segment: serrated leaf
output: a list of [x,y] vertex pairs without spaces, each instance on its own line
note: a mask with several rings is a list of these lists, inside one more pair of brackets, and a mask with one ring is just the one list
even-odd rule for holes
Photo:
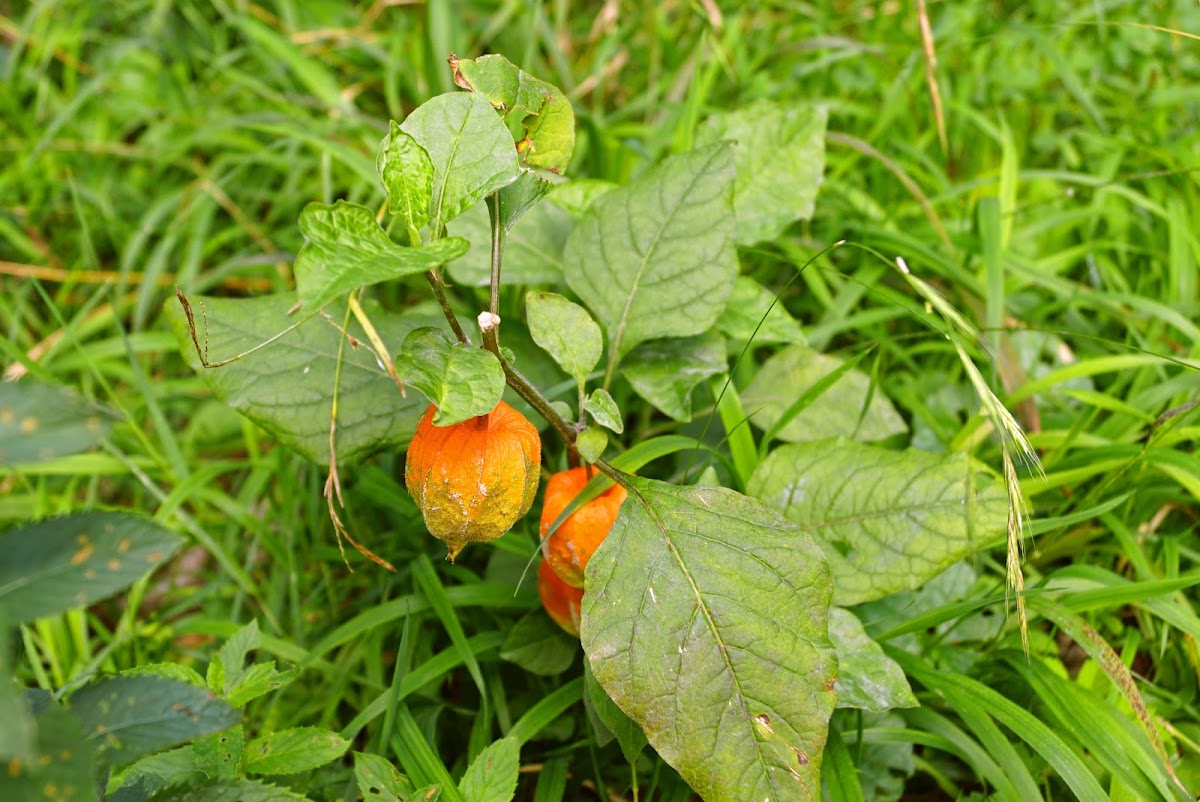
[[620,708],[642,727],[654,749],[706,800],[808,800],[819,793],[820,760],[835,699],[836,658],[826,632],[831,586],[825,561],[811,537],[758,501],[724,488],[680,487],[631,476],[633,488],[611,531],[588,563],[582,613],[582,642],[596,679]]
[[981,469],[965,454],[935,455],[913,450],[895,451],[840,439],[778,447],[759,465],[748,484],[748,491],[818,538],[834,576],[835,603],[844,606],[877,599],[897,591],[917,588],[966,555],[974,546],[1004,531],[1007,524],[1007,497],[997,481],[983,477]]
[[411,782],[406,778],[385,758],[369,753],[354,752],[354,770],[356,783],[365,802],[404,802],[415,790]]
[[36,759],[32,760],[15,757],[5,761],[4,770],[0,772],[0,798],[8,802],[61,802],[65,797],[67,787],[71,789],[70,802],[94,802],[96,795],[93,774],[93,756],[84,739],[80,724],[69,711],[58,705],[52,705],[37,718]]
[[200,688],[208,688],[206,681],[195,670],[188,666],[175,663],[151,663],[120,671],[122,676],[157,676],[193,685]]
[[602,335],[599,327],[584,308],[560,295],[542,291],[531,291],[526,294],[526,319],[533,340],[553,357],[557,363],[583,387],[589,374],[595,367],[601,356],[603,345]]
[[409,134],[401,129],[398,123],[391,121],[388,136],[382,141],[377,159],[377,170],[388,197],[389,212],[398,215],[408,230],[415,231],[428,223],[432,200],[434,169],[428,152]]
[[404,381],[426,395],[438,410],[433,419],[434,425],[447,426],[489,413],[501,400],[505,385],[503,370],[493,354],[479,347],[453,342],[439,328],[423,327],[412,332],[405,338],[396,362],[397,370]]
[[231,685],[226,696],[230,704],[240,708],[249,702],[266,694],[287,686],[300,674],[300,668],[294,668],[281,673],[276,669],[274,660],[253,665],[239,676]]
[[641,342],[655,338],[694,336],[709,329],[723,310],[738,270],[734,246],[734,222],[732,211],[733,159],[728,146],[720,145],[672,156],[627,186],[607,192],[594,202],[567,240],[563,271],[567,283],[594,313],[608,334],[610,361],[619,359]]
[[838,707],[882,712],[893,708],[916,707],[918,703],[903,671],[897,663],[885,654],[879,644],[869,637],[859,619],[851,611],[835,607],[830,610],[829,635],[838,657],[839,673],[837,680]]
[[443,226],[486,196],[517,179],[520,173],[512,136],[489,102],[480,95],[454,92],[436,96],[417,107],[399,127],[411,135],[430,157],[434,172],[430,224],[434,232],[439,232]]
[[721,140],[733,142],[736,173],[734,204],[737,221],[737,242],[747,245],[776,238],[793,220],[811,218],[818,188],[822,180],[827,109],[822,106],[787,104],[761,100],[735,111],[713,115],[700,130],[697,140],[704,143]]
[[[563,250],[573,222],[564,211],[548,204],[538,204],[528,211],[521,223],[506,238],[500,277],[502,285],[537,285],[561,282]],[[486,204],[478,204],[461,215],[448,226],[448,233],[470,241],[472,247],[464,257],[450,264],[448,270],[452,279],[459,284],[475,286],[489,286],[491,274],[491,226]]]
[[708,332],[697,337],[656,340],[643,343],[631,352],[622,364],[622,373],[638,395],[675,420],[684,422],[691,421],[691,395],[695,386],[708,378],[725,372],[728,368],[724,340],[715,332]]
[[588,463],[594,463],[603,453],[607,445],[608,437],[604,430],[594,427],[589,427],[578,434],[576,440],[576,446],[582,460]]
[[89,511],[48,519],[23,526],[0,535],[0,608],[0,618],[12,625],[99,601],[125,588],[168,559],[182,544],[183,538],[146,518],[128,513]]
[[[201,364],[187,330],[186,317],[173,299],[164,309],[186,360],[221,400],[274,435],[281,442],[320,464],[329,464],[330,414],[341,332],[319,317],[311,318],[263,348],[223,367],[206,369]],[[394,383],[368,348],[345,348],[338,392],[337,455],[340,464],[352,464],[381,449],[402,448],[407,444],[427,403],[415,392],[401,398]],[[227,359],[275,336],[295,322],[286,314],[295,300],[285,294],[246,299],[200,297],[192,300],[200,342],[207,342],[211,361]],[[371,307],[367,313],[385,345],[395,350],[412,329],[439,321],[441,314],[419,309],[396,315]],[[349,332],[365,343],[366,337],[354,323]]]
[[245,747],[243,765],[246,772],[260,774],[291,774],[318,768],[340,757],[348,749],[350,742],[342,738],[338,734],[319,727],[298,727],[272,733],[253,740]]
[[215,780],[196,787],[171,791],[170,802],[309,802],[309,798],[284,788],[245,778]]
[[245,735],[241,724],[226,730],[196,739],[191,745],[196,768],[212,779],[232,779],[236,774],[245,744]]
[[255,618],[232,634],[219,649],[216,656],[221,667],[223,681],[220,687],[213,689],[226,694],[245,672],[245,663],[248,653],[259,648],[261,644],[261,635],[256,619]]
[[0,466],[33,463],[89,450],[106,435],[113,416],[66,388],[26,380],[18,382],[0,382]]
[[519,743],[516,738],[508,737],[494,742],[486,748],[474,759],[459,783],[459,790],[468,802],[509,802],[514,798],[520,765],[519,760]]
[[194,685],[156,677],[129,677],[119,676],[99,680],[75,692],[70,698],[70,707],[82,724],[88,739],[107,763],[117,765],[128,763],[139,757],[209,733],[226,729],[237,723],[239,716],[225,701]]
[[[879,387],[872,389],[870,377],[857,370],[850,370],[791,420],[776,436],[788,442],[807,442],[842,436],[864,441],[878,440],[907,432],[908,426]],[[825,355],[805,346],[798,345],[784,349],[766,361],[740,398],[754,425],[765,430],[773,427],[798,396],[840,365],[842,360]],[[871,402],[862,413],[869,397]]]
[[205,780],[205,775],[196,768],[192,745],[188,744],[168,751],[150,755],[135,762],[126,773],[121,787],[115,792],[105,797],[103,802],[142,802],[150,798],[167,799],[172,798],[163,790],[184,785],[194,785]]
[[623,433],[624,429],[623,419],[618,406],[610,394],[602,388],[596,388],[586,399],[584,403],[584,409],[591,414],[596,423],[618,434]]
[[647,743],[647,739],[641,728],[611,699],[595,678],[589,663],[585,660],[584,684],[587,703],[611,738],[615,738],[627,762],[633,766]]
[[356,288],[425,272],[465,254],[470,246],[467,241],[452,237],[438,239],[430,243],[401,246],[392,241],[375,220],[375,214],[365,207],[339,200],[332,206],[316,202],[308,203],[301,212],[298,225],[306,241],[295,258],[294,271],[298,296],[303,309],[315,311],[334,299]]
[[531,612],[519,619],[507,636],[499,652],[501,659],[514,663],[532,674],[543,676],[559,675],[570,667],[579,648],[578,642],[564,631],[540,609]]
[[752,341],[755,345],[775,343],[804,344],[805,338],[799,325],[776,299],[775,294],[749,277],[739,276],[736,280],[726,308],[717,321],[716,327],[733,341],[742,344]]
[[459,59],[452,57],[450,63],[455,72],[455,81],[459,86],[480,93],[506,116],[519,111],[518,118],[524,118],[526,144],[521,151],[525,163],[561,174],[568,166],[574,145],[574,113],[570,103],[558,88],[521,70],[501,55],[493,54],[474,59]]

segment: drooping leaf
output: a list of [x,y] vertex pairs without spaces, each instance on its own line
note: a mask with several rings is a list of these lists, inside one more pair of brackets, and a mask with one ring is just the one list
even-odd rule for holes
[[534,341],[551,355],[568,374],[575,378],[578,385],[582,388],[588,375],[595,367],[601,357],[603,342],[600,329],[585,309],[562,296],[554,293],[541,291],[531,291],[526,294],[527,323]]
[[751,341],[756,345],[774,343],[805,344],[805,338],[799,325],[775,298],[775,294],[749,277],[739,276],[736,280],[726,308],[717,321],[717,328],[739,347]]
[[474,759],[461,780],[458,787],[464,798],[470,802],[509,802],[514,798],[520,765],[519,760],[519,743],[515,737],[505,737],[494,742],[486,748]]
[[0,382],[0,466],[36,462],[89,450],[106,435],[111,421],[110,415],[66,388],[26,380],[18,382]]
[[243,765],[246,772],[260,774],[292,774],[318,768],[340,757],[348,749],[350,742],[342,738],[338,734],[319,727],[298,727],[271,733],[250,742],[245,748]]
[[554,185],[531,170],[523,170],[517,180],[497,192],[499,223],[505,232],[510,233],[517,222],[545,196],[552,190]]
[[637,477],[628,479],[634,487],[612,529],[588,563],[582,613],[582,642],[595,677],[618,706],[642,727],[655,750],[708,802],[743,800],[808,800],[819,791],[820,760],[835,699],[836,658],[826,632],[831,587],[826,564],[812,538],[756,500],[721,487],[675,486]]
[[434,425],[447,426],[489,413],[501,400],[505,384],[503,370],[493,354],[479,347],[453,342],[439,328],[425,327],[413,331],[404,339],[397,362],[397,369],[403,380],[426,395],[439,408],[433,419]]
[[981,470],[966,454],[934,455],[914,450],[895,451],[842,439],[787,445],[774,450],[758,467],[748,483],[748,492],[814,535],[824,550],[834,578],[835,604],[849,605],[877,599],[897,591],[916,588],[966,555],[975,546],[1004,531],[1007,524],[1007,499],[998,482],[980,476]]
[[818,188],[822,180],[827,112],[826,107],[779,103],[762,100],[735,111],[711,116],[698,134],[698,142],[733,141],[736,173],[734,204],[737,221],[737,242],[747,245],[776,238],[792,221],[811,218]]
[[455,72],[455,81],[459,86],[480,93],[506,116],[516,113],[523,119],[526,135],[520,151],[525,163],[557,173],[564,172],[569,163],[574,145],[574,113],[570,103],[558,88],[521,70],[501,55],[493,54],[474,59],[460,59],[452,57],[450,63]]
[[377,755],[359,752],[354,752],[354,770],[356,783],[365,802],[404,802],[415,790],[413,785],[386,759]]
[[[93,753],[84,740],[83,728],[71,712],[59,705],[53,704],[37,717],[36,759],[13,757],[4,761],[4,770],[0,772],[0,799],[15,802],[60,802],[68,797],[73,802],[93,802],[97,799],[93,774]],[[65,796],[67,787],[71,789],[71,797]]]
[[[284,788],[245,778],[214,780],[192,788],[171,791],[170,802],[309,802],[309,798]],[[161,798],[155,796],[155,802]],[[165,801],[169,797],[161,797]]]
[[733,159],[728,145],[715,146],[672,156],[630,184],[602,195],[590,207],[567,240],[564,264],[566,282],[594,313],[608,335],[610,360],[620,359],[639,343],[653,338],[694,336],[709,329],[723,310],[738,271],[734,247],[734,222],[732,214]]
[[[540,285],[560,282],[562,275],[562,257],[565,244],[574,221],[560,209],[547,203],[535,205],[506,238],[500,277],[502,285]],[[474,286],[489,286],[491,274],[491,232],[489,215],[485,204],[477,204],[448,225],[449,234],[469,240],[472,246],[465,256],[449,265],[450,277],[459,284]]]
[[[187,320],[176,302],[170,301],[165,310],[186,359],[220,399],[268,431],[285,444],[318,463],[328,463],[330,419],[340,332],[320,317],[311,318],[254,353],[219,368],[206,369],[202,365],[187,331]],[[427,403],[415,392],[401,398],[396,386],[368,348],[345,347],[338,394],[337,455],[342,465],[357,462],[379,449],[403,447],[408,442]],[[200,343],[207,343],[211,362],[226,359],[261,344],[295,322],[286,315],[294,300],[285,294],[246,299],[210,298],[192,299]],[[368,307],[369,317],[385,345],[396,350],[410,330],[440,321],[440,314],[423,308],[396,315]],[[366,344],[366,336],[352,323],[350,333]]]
[[712,331],[696,337],[655,340],[643,343],[631,352],[623,363],[622,373],[636,392],[658,409],[676,420],[685,422],[691,420],[691,395],[695,386],[710,377],[721,374],[727,370],[725,344],[721,336]]
[[388,136],[382,141],[377,159],[377,169],[388,197],[390,214],[399,216],[408,231],[416,231],[428,223],[432,201],[434,171],[432,162],[427,152],[411,135],[401,129],[395,121],[391,121]]
[[519,619],[507,636],[500,650],[500,657],[519,666],[532,674],[544,676],[554,676],[560,674],[571,666],[579,649],[578,642],[550,619],[543,610],[537,609]]
[[197,739],[192,744],[192,751],[196,767],[208,777],[218,779],[232,779],[236,774],[245,745],[245,735],[242,726],[238,725],[222,732],[213,733]]
[[590,414],[596,423],[618,434],[623,433],[624,429],[624,424],[622,416],[616,402],[608,392],[602,388],[597,388],[589,394],[584,403],[585,410]]
[[433,232],[439,232],[443,226],[486,196],[517,179],[520,173],[512,136],[486,99],[477,94],[454,92],[434,97],[417,107],[399,127],[411,135],[430,157],[434,173],[430,221]]
[[294,270],[299,300],[305,310],[314,311],[336,298],[358,287],[422,273],[467,253],[469,242],[453,237],[443,238],[428,244],[403,247],[393,242],[378,224],[373,213],[367,208],[340,200],[331,206],[315,202],[309,203],[302,211],[297,223],[306,241],[296,256]]
[[612,738],[616,739],[627,762],[633,765],[647,743],[646,735],[638,725],[621,710],[596,680],[589,664],[585,661],[584,681],[585,697],[589,707]]
[[903,671],[866,632],[858,618],[847,609],[834,607],[830,609],[829,635],[837,654],[839,666],[837,686],[838,708],[854,708],[878,712],[899,707],[915,707],[918,703]]
[[[776,436],[788,442],[804,442],[844,436],[863,441],[879,440],[907,431],[907,425],[888,399],[877,386],[872,393],[870,377],[857,370],[850,370],[790,421]],[[752,423],[764,430],[773,427],[798,396],[840,365],[842,361],[801,345],[784,349],[767,360],[741,396],[743,406],[749,412]]]
[[22,623],[101,600],[125,588],[168,559],[184,542],[178,535],[143,517],[127,513],[88,511],[28,524],[0,535],[0,608],[0,618],[10,624]]
[[117,765],[128,763],[142,756],[206,734],[226,729],[237,723],[239,714],[223,700],[191,684],[150,676],[134,677],[119,676],[97,680],[70,696],[70,707],[82,724],[87,737],[106,763]]

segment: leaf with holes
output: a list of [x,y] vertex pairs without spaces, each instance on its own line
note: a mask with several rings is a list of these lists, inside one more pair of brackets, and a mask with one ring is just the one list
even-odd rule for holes
[[748,483],[748,492],[815,536],[828,559],[834,579],[836,604],[844,606],[878,599],[897,591],[917,588],[968,554],[972,548],[1006,531],[1008,501],[1002,486],[965,454],[936,455],[915,450],[895,451],[842,439],[777,447],[758,467]]
[[369,753],[354,752],[354,771],[356,783],[365,802],[404,802],[415,790],[411,782],[403,775],[385,758]]
[[11,624],[22,623],[101,600],[125,588],[168,559],[182,544],[182,537],[145,518],[127,513],[90,511],[45,520],[23,526],[0,535],[0,608],[0,618]]
[[309,798],[284,788],[245,778],[215,780],[189,789],[174,791],[170,797],[171,802],[309,802]]
[[245,748],[243,765],[246,772],[258,774],[290,774],[311,770],[327,764],[343,755],[349,746],[349,742],[333,732],[317,727],[299,727],[271,733],[251,741]]
[[601,195],[590,207],[567,240],[564,262],[566,282],[593,312],[608,334],[610,362],[620,359],[639,343],[656,338],[698,335],[710,328],[724,309],[738,271],[734,245],[734,220],[732,212],[733,160],[729,146],[717,145],[670,157],[630,184]]
[[632,490],[611,531],[588,563],[582,611],[582,642],[595,678],[618,706],[642,727],[653,748],[708,802],[808,800],[820,794],[819,768],[829,721],[835,702],[836,657],[827,635],[828,607],[832,590],[827,567],[818,546],[807,534],[758,501],[725,488],[670,485],[631,476]]

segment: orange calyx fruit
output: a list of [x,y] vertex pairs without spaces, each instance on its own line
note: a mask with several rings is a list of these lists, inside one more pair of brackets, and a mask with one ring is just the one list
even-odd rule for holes
[[488,414],[448,426],[435,426],[432,421],[437,406],[430,404],[419,422],[406,458],[405,482],[424,518],[428,531],[446,543],[449,550],[448,558],[453,561],[467,543],[495,540],[511,528],[531,507],[538,487],[540,464],[540,440],[537,429],[520,413],[502,401]]
[[539,563],[538,576],[538,590],[544,608],[550,617],[563,629],[575,637],[580,637],[581,605],[583,590],[568,585],[556,574],[547,561],[543,560]]
[[550,537],[545,537],[552,524],[588,482],[595,470],[589,467],[580,467],[557,473],[547,483],[541,518],[540,532],[543,537],[543,556],[556,575],[573,587],[583,588],[585,569],[588,561],[610,530],[627,495],[626,490],[619,485],[614,485],[594,499],[581,506],[558,527]]

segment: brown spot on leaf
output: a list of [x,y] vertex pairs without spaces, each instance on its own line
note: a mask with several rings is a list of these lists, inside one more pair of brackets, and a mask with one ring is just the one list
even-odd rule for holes
[[147,562],[152,563],[157,563],[161,561],[163,556],[161,552],[155,551],[151,551],[146,557]]
[[11,424],[15,417],[12,409],[7,407],[0,409],[0,424]]
[[92,415],[87,418],[85,425],[88,431],[93,432],[98,431],[102,425],[102,421],[99,416]]
[[14,777],[18,776],[22,772],[23,768],[22,761],[18,758],[13,758],[8,765],[8,772],[9,776]]
[[114,558],[108,561],[107,566],[111,571],[118,571],[122,567],[120,561]]
[[120,541],[117,548],[117,554],[123,554],[128,551],[131,545],[130,539],[126,538]]
[[91,558],[94,552],[94,548],[89,544],[83,544],[72,556],[69,562],[71,566],[77,566],[85,562]]
[[19,431],[24,434],[29,434],[35,432],[38,428],[38,420],[31,416],[21,419],[19,426]]

